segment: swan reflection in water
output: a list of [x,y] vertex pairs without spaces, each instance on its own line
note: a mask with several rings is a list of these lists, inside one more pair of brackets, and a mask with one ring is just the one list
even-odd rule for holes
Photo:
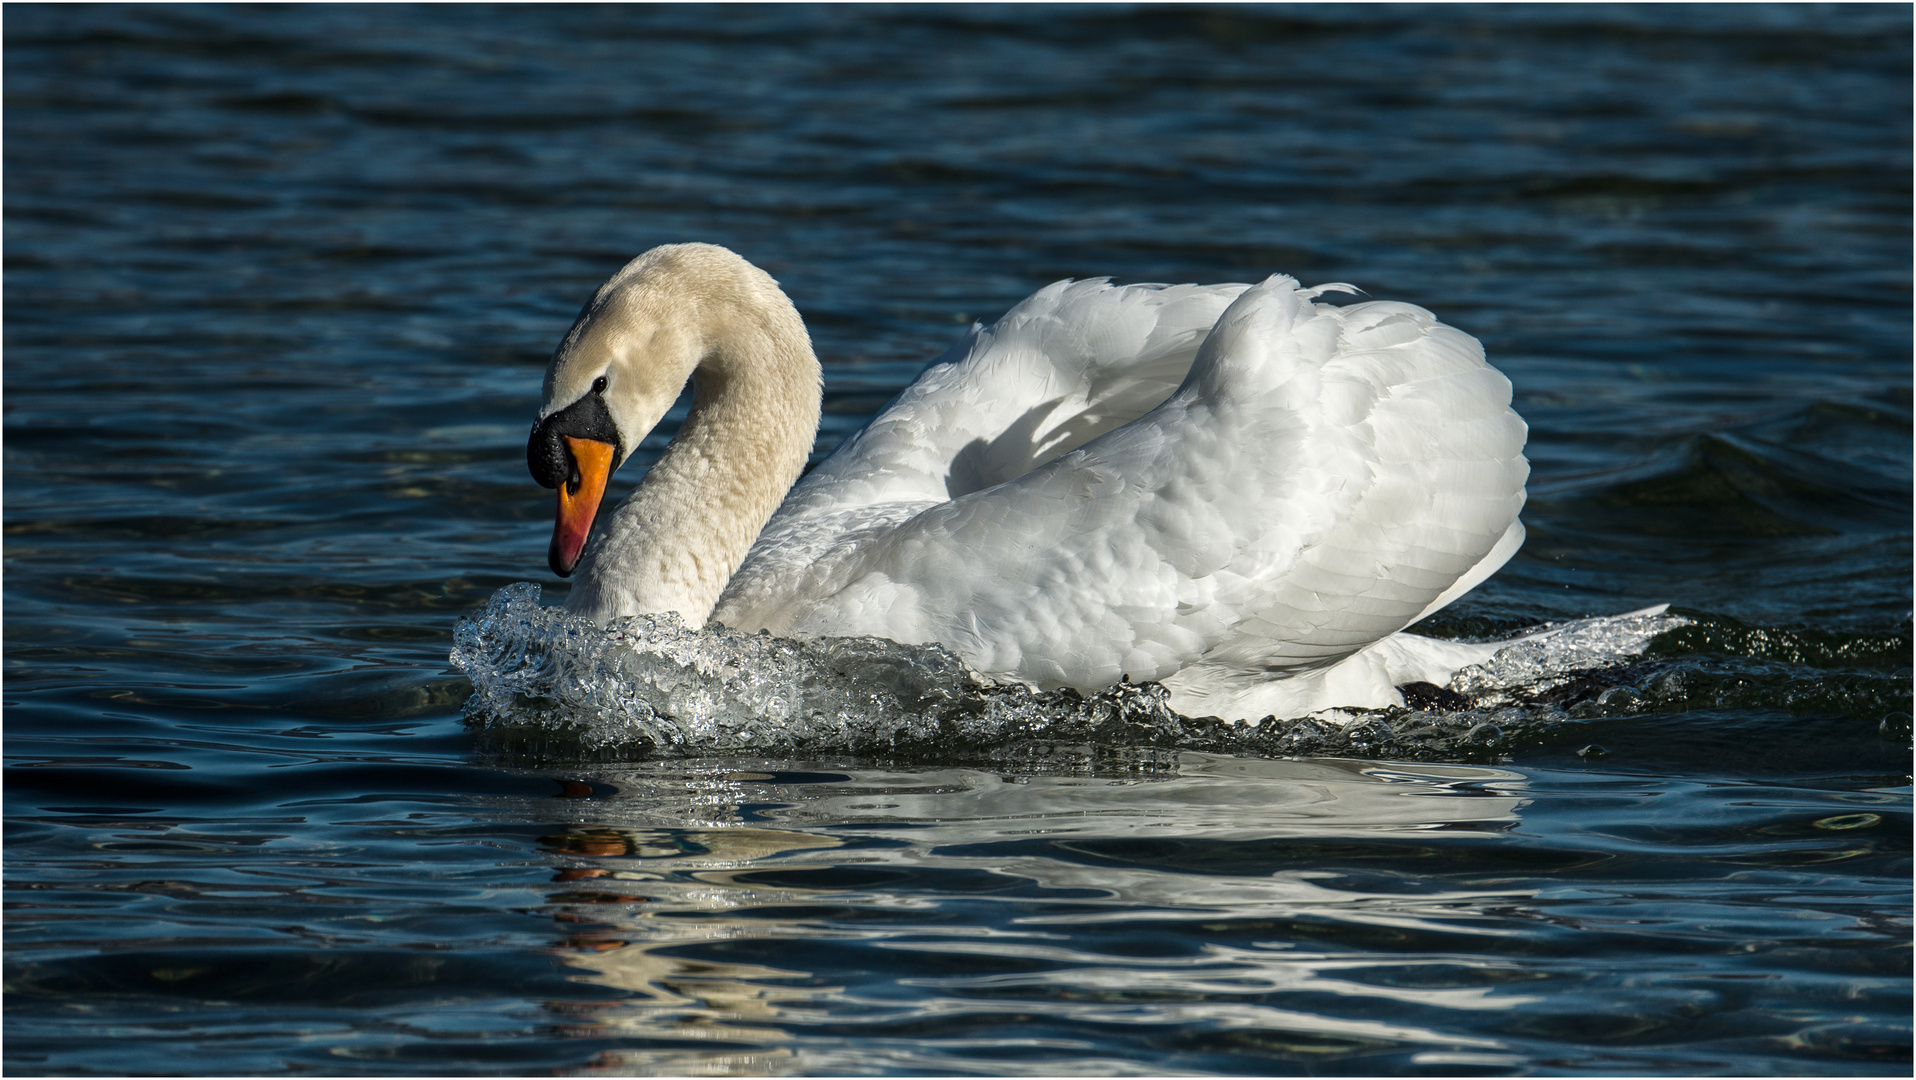
[[[955,1071],[978,1046],[1029,1051],[1025,1066],[1005,1057],[1003,1069],[1042,1072],[1098,1052],[1091,1025],[1160,1025],[1163,1035],[1195,1026],[1272,1054],[1317,1056],[1363,1048],[1412,1054],[1424,1065],[1510,1066],[1499,1042],[1429,1022],[1457,1011],[1505,1010],[1537,999],[1501,987],[1516,976],[1487,970],[1459,980],[1455,969],[1516,967],[1456,952],[1459,935],[1505,935],[1499,910],[1533,895],[1507,886],[1448,891],[1428,877],[1436,861],[1457,857],[1451,836],[1510,830],[1524,801],[1524,775],[1500,768],[1323,760],[1259,760],[1184,753],[1162,776],[1008,775],[964,768],[792,773],[787,767],[669,763],[594,774],[619,794],[576,803],[578,822],[541,838],[558,866],[550,912],[566,929],[557,957],[619,998],[575,1011],[568,1024],[579,1037],[658,1042],[606,1052],[592,1069],[707,1075],[837,1071],[878,1055],[900,1069]],[[1099,1067],[1132,1068],[1115,1056]],[[1405,948],[1421,936],[1437,947]]]

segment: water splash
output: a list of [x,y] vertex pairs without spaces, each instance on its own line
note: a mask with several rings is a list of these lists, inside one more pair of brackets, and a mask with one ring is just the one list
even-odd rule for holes
[[719,628],[690,629],[674,614],[631,617],[604,626],[539,603],[540,587],[523,582],[500,589],[483,610],[458,625],[451,662],[474,681],[464,715],[489,750],[513,756],[621,758],[737,754],[855,753],[907,760],[984,760],[1036,767],[1155,770],[1176,750],[1204,750],[1264,756],[1318,755],[1427,760],[1489,760],[1571,718],[1562,688],[1640,653],[1653,636],[1689,624],[1684,617],[1655,613],[1579,621],[1523,636],[1483,665],[1463,671],[1449,689],[1470,696],[1468,708],[1448,709],[1329,710],[1304,718],[1267,718],[1262,724],[1180,716],[1168,707],[1168,691],[1155,684],[1123,684],[1092,695],[990,683],[945,649],[870,639],[792,640]]
[[1446,688],[1480,705],[1533,702],[1591,672],[1613,667],[1623,660],[1642,654],[1656,636],[1691,625],[1690,618],[1669,614],[1664,605],[1624,615],[1583,619],[1539,628],[1520,635],[1484,663],[1461,669]]

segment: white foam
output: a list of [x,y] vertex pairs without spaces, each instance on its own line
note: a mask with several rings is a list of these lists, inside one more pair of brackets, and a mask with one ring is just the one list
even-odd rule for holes
[[1641,654],[1655,635],[1692,624],[1688,618],[1667,613],[1667,604],[1619,615],[1584,619],[1546,626],[1525,633],[1483,663],[1461,669],[1447,687],[1479,704],[1495,704],[1544,691],[1579,673],[1615,666]]
[[1017,728],[1038,733],[1055,721],[1083,721],[1078,695],[1040,695],[1018,687],[989,687],[959,659],[937,646],[909,646],[876,639],[791,640],[712,627],[692,630],[673,614],[622,618],[603,628],[559,609],[539,606],[539,586],[521,582],[498,591],[484,610],[458,626],[451,661],[475,682],[466,715],[485,727],[537,727],[572,735],[589,749],[646,741],[666,753],[719,753],[773,749],[840,750],[932,743],[966,737],[1001,737]]
[[[474,726],[500,735],[518,733],[590,752],[622,750],[674,756],[795,751],[977,755],[1010,745],[1056,744],[1211,749],[1264,754],[1329,753],[1387,756],[1471,745],[1465,731],[1481,719],[1473,709],[1442,717],[1426,712],[1337,710],[1268,728],[1189,721],[1168,709],[1168,691],[1154,684],[1118,686],[1092,696],[990,684],[945,649],[870,639],[791,640],[715,627],[690,629],[676,615],[636,616],[601,625],[541,604],[539,586],[520,582],[499,590],[483,610],[459,623],[450,660],[474,682],[465,715]],[[1480,706],[1504,705],[1588,669],[1612,666],[1638,654],[1655,634],[1687,623],[1657,609],[1542,628],[1512,642],[1485,663],[1461,671],[1450,686]],[[1392,726],[1423,733],[1422,743],[1399,740]],[[1552,708],[1536,719],[1561,716]]]

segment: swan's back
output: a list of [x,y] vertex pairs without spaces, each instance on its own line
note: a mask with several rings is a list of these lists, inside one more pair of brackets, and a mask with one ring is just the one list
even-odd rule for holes
[[794,489],[723,596],[715,617],[731,625],[805,635],[871,635],[948,645],[982,671],[1047,685],[1104,686],[1121,679],[1262,679],[1326,667],[1437,609],[1488,575],[1516,549],[1527,462],[1507,379],[1485,364],[1479,343],[1412,305],[1378,301],[1341,308],[1310,303],[1316,292],[1280,276],[1257,286],[1110,286],[1100,282],[1054,284],[960,344]]
[[977,324],[871,420],[801,479],[761,533],[760,539],[722,597],[714,618],[733,626],[790,629],[793,596],[787,584],[791,571],[908,519],[918,512],[1018,476],[1152,410],[1178,387],[1218,316],[1249,286],[1241,284],[1112,286],[1107,279],[1056,282],[1025,299],[988,327]]
[[1057,282],[1022,301],[989,328],[975,325],[965,337],[798,484],[765,531],[768,540],[786,526],[822,510],[914,502],[944,502],[1013,478],[1145,413],[1166,399],[1184,378],[1206,333],[1246,285],[1112,285],[1100,280]]

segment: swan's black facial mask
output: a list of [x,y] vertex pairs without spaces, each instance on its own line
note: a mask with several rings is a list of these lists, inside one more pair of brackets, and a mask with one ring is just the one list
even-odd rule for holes
[[612,469],[622,463],[625,453],[618,431],[600,393],[595,391],[534,425],[527,447],[528,467],[533,477],[542,487],[556,488],[565,483],[575,494],[581,479],[576,463],[561,439],[567,436],[608,444],[615,447]]
[[625,455],[618,431],[598,389],[535,425],[527,446],[528,469],[541,486],[558,489],[557,512],[548,558],[550,567],[561,577],[570,575],[583,550],[609,475],[621,464]]

